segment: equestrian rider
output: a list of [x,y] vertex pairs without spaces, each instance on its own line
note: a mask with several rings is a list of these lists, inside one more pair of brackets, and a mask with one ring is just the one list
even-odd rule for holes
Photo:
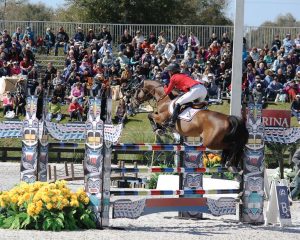
[[193,101],[197,99],[199,99],[201,102],[205,100],[207,93],[207,91],[204,85],[188,76],[184,74],[180,73],[180,66],[176,63],[172,63],[167,66],[165,70],[169,73],[170,77],[170,81],[168,85],[164,87],[164,90],[166,95],[170,94],[174,88],[183,92],[185,93],[176,100],[176,104],[172,115],[170,119],[169,126],[170,128],[174,128],[177,117],[179,113],[180,107],[185,104]]

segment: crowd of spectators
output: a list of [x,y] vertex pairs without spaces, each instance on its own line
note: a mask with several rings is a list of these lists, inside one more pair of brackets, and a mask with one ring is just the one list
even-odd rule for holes
[[[232,41],[226,32],[219,36],[213,33],[205,45],[201,45],[197,35],[191,32],[187,33],[181,32],[177,39],[170,39],[165,31],[144,33],[142,31],[130,32],[126,29],[119,39],[113,39],[107,27],[102,25],[97,32],[91,29],[86,33],[78,26],[74,36],[69,36],[62,26],[56,32],[48,27],[44,36],[36,38],[29,26],[23,34],[20,27],[11,35],[4,29],[0,41],[0,76],[22,75],[17,83],[15,97],[10,93],[3,99],[4,114],[14,109],[16,115],[25,113],[24,107],[26,94],[35,94],[42,97],[45,92],[50,93],[52,98],[49,104],[49,120],[55,117],[58,122],[63,118],[61,105],[68,105],[68,109],[70,120],[82,121],[87,111],[87,96],[100,94],[105,99],[105,89],[110,85],[115,100],[120,100],[116,110],[116,117],[118,121],[123,121],[127,111],[131,111],[130,106],[130,101],[127,91],[133,83],[142,79],[149,79],[160,81],[169,79],[168,73],[164,69],[169,63],[176,62],[180,64],[181,72],[205,84],[208,90],[208,98],[228,97],[231,89]],[[244,38],[243,57],[243,93],[245,97],[252,96],[263,101],[291,102],[292,113],[300,120],[300,104],[298,103],[300,96],[300,33],[297,37],[287,34],[283,36],[275,35],[273,43],[266,43],[263,48],[248,47]],[[61,48],[65,56],[65,68],[61,71],[57,71],[54,65],[50,62],[42,73],[43,77],[39,79],[34,54],[40,48],[45,49],[45,53],[58,55]]]

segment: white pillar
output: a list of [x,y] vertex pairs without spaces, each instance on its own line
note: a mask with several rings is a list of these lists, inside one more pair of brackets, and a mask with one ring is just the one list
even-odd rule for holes
[[230,115],[241,116],[241,96],[242,92],[241,88],[242,82],[242,63],[243,65],[242,56],[243,41],[244,23],[244,0],[235,0],[235,13],[234,28],[233,49],[232,72],[231,96]]

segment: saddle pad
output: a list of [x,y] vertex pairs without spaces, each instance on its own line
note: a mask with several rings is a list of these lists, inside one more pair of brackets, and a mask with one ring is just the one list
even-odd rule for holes
[[[184,121],[188,121],[187,122],[191,121],[196,113],[202,110],[203,110],[203,108],[201,109],[196,109],[189,107],[185,109],[183,109],[185,110],[178,115],[178,119],[180,119]],[[169,107],[169,111],[172,115],[173,114],[174,108],[175,103],[178,98],[174,99],[170,104]]]

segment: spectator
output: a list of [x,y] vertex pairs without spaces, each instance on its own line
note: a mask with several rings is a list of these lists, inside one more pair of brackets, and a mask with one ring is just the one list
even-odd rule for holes
[[9,58],[11,61],[15,61],[19,62],[21,59],[20,55],[21,53],[21,47],[22,46],[18,47],[17,43],[13,41],[12,43],[12,47],[9,50],[8,54]]
[[46,47],[46,51],[47,55],[49,55],[51,48],[54,46],[55,42],[55,37],[51,30],[52,29],[48,27],[46,30],[46,33],[44,37],[44,42]]
[[297,200],[299,196],[300,192],[300,150],[298,149],[294,154],[292,158],[292,162],[294,163],[294,170],[296,174],[293,180],[295,188],[291,191],[291,194],[292,200]]
[[32,61],[31,63],[29,59],[26,55],[20,63],[21,73],[23,75],[28,75],[28,73],[32,68],[33,66]]
[[69,38],[68,34],[67,34],[62,26],[59,29],[59,31],[56,36],[55,51],[55,56],[59,55],[58,54],[58,49],[59,47],[63,47],[64,49],[64,54],[68,54],[67,53]]
[[54,79],[53,77],[52,84],[55,88],[58,84],[59,85],[64,84],[65,80],[63,74],[62,76],[61,71],[57,71],[56,77]]
[[103,26],[102,29],[102,31],[98,34],[97,39],[97,40],[101,40],[107,42],[109,44],[111,43],[112,39],[112,37],[108,29],[107,30],[107,26]]
[[277,52],[281,47],[281,43],[282,45],[280,38],[279,40],[279,36],[277,33],[277,36],[276,34],[272,43],[272,51],[273,51]]
[[165,47],[167,46],[163,44],[162,41],[163,40],[158,40],[158,42],[156,46],[155,47],[155,51],[159,54],[163,54]]
[[297,37],[294,41],[295,46],[297,50],[300,50],[300,32]]
[[42,81],[43,87],[46,89],[48,89],[49,83],[51,84],[53,79],[57,73],[57,69],[54,67],[52,62],[49,62],[47,65],[46,71],[45,72],[44,77]]
[[85,37],[83,31],[82,33],[82,29],[79,25],[77,28],[77,31],[74,36],[73,39],[75,42],[82,42],[82,44],[85,40]]
[[273,100],[278,101],[280,93],[281,94],[283,90],[283,84],[279,82],[277,77],[276,75],[273,79],[273,81],[268,85],[267,90],[267,99],[269,99]]
[[124,33],[121,37],[119,48],[121,52],[122,51],[126,48],[126,46],[132,42],[132,37],[129,33],[127,29],[126,30],[125,28]]
[[5,94],[7,95],[3,98],[3,117],[5,117],[5,115],[6,115],[8,111],[13,111],[14,107],[14,99],[9,91]]
[[162,44],[165,45],[167,44],[167,39],[166,35],[164,31],[162,31],[159,33],[158,40],[161,40]]
[[56,96],[53,96],[48,106],[48,110],[47,121],[51,121],[53,117],[56,117],[56,121],[58,122],[61,121],[62,117],[61,109],[61,105]]
[[135,40],[135,47],[136,47],[143,43],[144,39],[145,39],[140,30],[139,30],[137,31],[136,32],[135,38],[134,36],[133,40]]
[[15,61],[15,63],[14,61],[10,69],[11,76],[12,75],[20,75],[21,73],[21,69],[18,63],[18,62]]
[[[88,33],[85,39],[87,46],[90,46],[92,43],[96,43],[96,42],[97,41],[96,39],[98,38],[96,36],[93,29],[89,29]],[[92,41],[95,40],[96,40],[94,42]]]
[[31,42],[31,46],[34,46],[35,44],[35,38],[34,33],[29,25],[27,28],[26,26],[26,29],[24,33],[24,35],[27,35]]
[[126,118],[126,104],[124,99],[122,97],[119,102],[116,109],[115,117],[115,121],[119,124],[123,123]]
[[173,43],[169,43],[165,46],[167,47],[165,48],[163,53],[162,56],[166,56],[164,57],[168,60],[166,61],[170,61],[172,56],[174,52],[176,47],[175,46]]
[[108,50],[106,50],[105,55],[103,58],[102,63],[102,65],[106,67],[110,67],[113,63],[114,62],[112,56],[110,55],[110,51]]
[[82,117],[83,109],[82,107],[78,102],[76,98],[73,98],[72,101],[69,106],[68,111],[70,116],[70,120],[71,122],[73,118],[78,120],[81,121],[82,121]]
[[26,101],[24,95],[19,92],[16,94],[15,105],[15,113],[17,117],[18,117],[20,113],[23,117],[24,116],[26,115],[26,111],[25,107],[26,105]]
[[188,45],[188,39],[185,33],[186,32],[182,32],[178,38],[176,42],[179,53],[179,54],[183,54],[186,50]]
[[262,102],[262,104],[265,100],[265,88],[261,85],[263,84],[259,83],[253,88],[252,93],[252,95],[256,103],[257,102]]
[[212,33],[211,37],[208,42],[208,46],[209,46],[215,41],[217,41],[219,44],[219,40],[215,33]]
[[227,32],[224,32],[222,36],[221,43],[221,44],[226,43],[226,44],[230,44],[231,42],[228,36]]
[[13,33],[12,37],[16,37],[17,42],[18,41],[20,41],[24,38],[23,37],[22,31],[20,27],[17,27],[16,32]]
[[76,86],[72,86],[71,91],[71,95],[69,97],[70,101],[71,100],[74,98],[76,98],[81,105],[83,102],[84,92],[84,88],[83,88],[81,83],[79,82],[78,82],[74,85]]
[[294,42],[291,38],[291,34],[289,32],[287,35],[286,33],[286,37],[287,38],[283,39],[284,55],[285,56],[289,55],[288,54],[292,49],[295,43]]
[[197,37],[191,32],[190,31],[190,35],[188,39],[188,44],[191,45],[193,51],[196,52],[197,52],[199,47],[200,47],[200,43]]
[[254,62],[258,61],[259,59],[259,54],[257,48],[258,47],[253,47],[251,53],[250,51],[250,55]]
[[300,124],[300,94],[297,94],[295,99],[293,101],[291,105],[292,116],[295,116],[296,117],[299,124]]
[[157,44],[157,40],[158,41],[156,37],[154,32],[150,32],[149,35],[149,36],[148,40],[149,44]]

